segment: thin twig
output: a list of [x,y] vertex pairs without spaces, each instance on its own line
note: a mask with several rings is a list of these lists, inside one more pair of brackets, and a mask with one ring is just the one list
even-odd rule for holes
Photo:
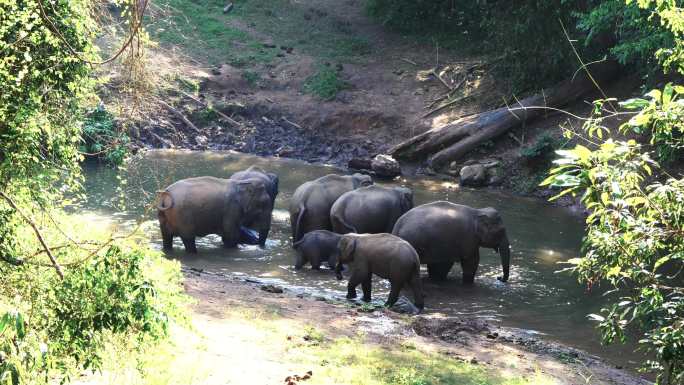
[[23,213],[11,198],[7,195],[4,192],[0,191],[0,196],[31,226],[37,238],[43,247],[58,275],[60,279],[64,279],[64,275],[60,265],[55,258],[37,226],[27,215]]
[[415,66],[419,65],[417,63],[406,58],[401,58],[401,60],[413,65]]

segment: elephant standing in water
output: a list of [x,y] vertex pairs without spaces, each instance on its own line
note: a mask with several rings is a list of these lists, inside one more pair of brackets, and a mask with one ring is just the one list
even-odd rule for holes
[[335,268],[337,248],[341,235],[325,230],[316,230],[307,233],[298,241],[293,244],[294,249],[298,252],[295,263],[295,269],[300,270],[306,262],[309,262],[314,270],[319,270],[322,261],[326,261],[331,269]]
[[267,233],[271,223],[272,201],[264,182],[258,179],[250,179],[239,181],[205,176],[177,181],[160,192],[160,201],[157,208],[164,250],[172,250],[173,236],[180,236],[188,253],[196,253],[195,237],[216,234],[221,236],[225,247],[236,247],[240,238],[240,227],[249,225],[262,233]]
[[[275,200],[278,193],[279,179],[277,175],[272,173],[268,173],[258,166],[251,166],[248,169],[234,173],[230,178],[231,180],[242,181],[252,179],[256,179],[263,182],[271,199],[271,211],[275,204]],[[268,226],[263,226],[259,232],[259,236],[257,241],[251,237],[244,234],[249,232],[242,231],[240,243],[248,243],[252,244],[257,243],[263,247],[267,239],[270,229],[270,224],[271,216],[269,215],[269,222]],[[247,213],[244,219],[244,226],[250,228],[254,226],[252,222],[259,222],[264,218],[261,218],[262,213],[257,212]]]
[[464,284],[472,284],[479,264],[479,247],[492,248],[500,254],[504,276],[497,278],[505,283],[509,278],[510,260],[510,249],[505,227],[497,210],[490,208],[477,209],[444,201],[439,201],[415,207],[399,218],[392,233],[408,241],[418,252],[422,264],[427,264],[429,277],[435,280],[444,280],[455,262],[460,261],[462,267]]
[[370,176],[356,173],[350,176],[344,176],[332,174],[321,177],[313,181],[306,182],[296,189],[291,199],[289,209],[292,232],[293,244],[300,240],[304,234],[314,230],[332,230],[330,219],[330,210],[335,201],[343,194],[354,189],[374,184]]
[[333,231],[340,234],[353,233],[391,233],[398,218],[413,207],[413,194],[410,189],[401,187],[387,188],[374,185],[350,191],[342,195],[333,205],[330,211],[330,218]]
[[424,306],[422,283],[420,279],[420,262],[419,257],[414,248],[404,240],[391,234],[384,233],[380,234],[348,234],[341,236],[338,246],[338,251],[336,273],[338,279],[342,279],[342,263],[348,263],[352,271],[348,283],[348,299],[356,298],[356,287],[361,283],[363,292],[363,301],[367,302],[371,301],[371,287],[372,273],[390,281],[391,289],[385,305],[392,306],[397,300],[403,286],[409,285],[413,289],[415,307],[422,310]]

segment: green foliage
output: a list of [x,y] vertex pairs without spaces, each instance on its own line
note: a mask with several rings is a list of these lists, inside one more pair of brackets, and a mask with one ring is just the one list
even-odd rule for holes
[[650,137],[650,144],[655,147],[657,159],[662,162],[669,162],[676,159],[684,146],[684,104],[684,87],[667,84],[663,90],[653,90],[647,94],[645,99],[641,98],[631,99],[619,104],[624,108],[630,110],[639,110],[639,112],[626,123],[621,126],[621,131],[626,132],[630,131]]
[[335,98],[339,92],[347,87],[347,83],[339,78],[338,71],[328,66],[321,66],[317,72],[308,78],[306,80],[304,84],[304,92],[315,95],[324,100],[331,100]]
[[580,15],[579,28],[588,33],[587,42],[596,38],[607,37],[616,41],[610,48],[610,53],[623,64],[634,64],[634,68],[643,73],[652,73],[659,72],[661,64],[666,70],[677,71],[684,74],[684,43],[682,39],[684,32],[684,22],[681,15],[681,3],[675,0],[626,0],[622,1],[608,1],[596,2],[596,6]]
[[[625,341],[628,336],[627,329],[640,332],[639,343],[656,358],[644,367],[657,372],[659,384],[671,384],[684,382],[684,330],[680,327],[684,321],[684,290],[680,276],[684,265],[684,180],[669,177],[661,181],[653,175],[653,170],[660,170],[647,148],[634,140],[620,141],[601,138],[609,132],[602,124],[605,118],[617,114],[606,107],[609,101],[598,101],[594,116],[586,122],[585,128],[591,140],[598,140],[601,144],[592,149],[579,145],[571,150],[557,151],[561,157],[553,162],[557,164],[543,184],[563,189],[559,195],[582,193],[582,202],[591,213],[586,221],[587,233],[583,242],[583,257],[569,261],[573,265],[572,270],[591,287],[603,280],[609,281],[622,296],[619,301],[602,310],[602,314],[590,316],[598,322],[605,342]],[[676,152],[684,143],[684,139],[679,133],[681,122],[678,96],[681,88],[668,86],[662,91],[651,91],[645,99],[633,99],[621,105],[634,111],[632,119],[622,128],[649,135],[657,156],[668,158],[673,152],[663,149],[670,147]]]
[[[123,160],[122,137],[116,134],[112,117],[104,110],[96,111],[83,123],[84,112],[93,99],[90,61],[98,60],[92,42],[97,31],[91,14],[93,3],[87,0],[56,1],[29,0],[20,2],[2,1],[0,7],[0,167],[0,345],[0,384],[51,384],[66,380],[85,369],[97,369],[101,364],[101,352],[110,337],[121,337],[131,350],[162,337],[179,294],[179,264],[167,262],[138,245],[114,242],[114,237],[96,239],[98,227],[82,220],[60,223],[65,203],[64,194],[77,195],[81,180],[79,147],[105,149],[105,143],[115,143],[118,147],[108,148],[107,157],[114,162]],[[154,278],[165,271],[165,279]],[[126,5],[128,1],[116,1],[117,5]]]
[[553,155],[555,150],[559,148],[562,144],[558,140],[548,133],[544,133],[539,135],[533,144],[521,149],[520,153],[523,158],[530,160],[536,160],[545,159]]
[[512,91],[522,91],[549,84],[568,77],[578,68],[579,64],[561,27],[561,22],[568,31],[570,38],[580,43],[575,45],[586,62],[598,59],[607,51],[621,63],[633,65],[633,70],[646,75],[658,72],[662,69],[684,73],[684,24],[681,14],[681,2],[676,0],[554,0],[550,1],[528,0],[515,2],[454,0],[426,1],[394,0],[367,0],[369,13],[385,24],[405,32],[445,37],[441,40],[463,41],[463,34],[478,37],[478,52],[497,52],[495,73],[512,84]]
[[124,132],[119,130],[112,114],[107,111],[101,104],[92,112],[85,119],[82,132],[83,142],[80,147],[80,151],[84,153],[88,156],[92,156],[104,159],[111,164],[118,165],[122,164],[128,152],[127,145],[130,141],[128,135]]
[[243,77],[247,82],[249,84],[252,86],[256,86],[259,80],[260,80],[260,76],[257,72],[253,71],[245,70],[247,71],[243,71]]
[[[81,105],[90,94],[89,66],[76,58],[66,49],[64,43],[53,34],[39,15],[37,0],[23,2],[4,2],[0,11],[0,95],[0,189],[5,190],[21,191],[36,199],[45,199],[51,189],[47,188],[58,181],[73,185],[76,181],[79,154],[77,144],[80,139],[79,120],[82,116]],[[91,60],[95,57],[92,43],[92,22],[88,16],[89,1],[77,0],[72,2],[44,3],[48,16],[54,19],[63,35],[73,49]]]

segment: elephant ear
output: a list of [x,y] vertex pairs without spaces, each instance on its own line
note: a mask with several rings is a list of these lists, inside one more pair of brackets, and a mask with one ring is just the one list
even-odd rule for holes
[[338,243],[338,247],[340,251],[339,261],[347,263],[353,261],[353,256],[356,248],[357,242],[356,238],[350,237],[342,237]]
[[237,197],[243,212],[247,213],[252,211],[254,207],[257,203],[259,195],[265,190],[264,183],[256,179],[249,179],[242,181],[238,182],[237,189],[238,193],[238,197]]
[[477,219],[477,229],[476,231],[482,243],[488,243],[497,242],[501,232],[504,230],[503,224],[500,215],[496,209],[490,207],[478,210]]

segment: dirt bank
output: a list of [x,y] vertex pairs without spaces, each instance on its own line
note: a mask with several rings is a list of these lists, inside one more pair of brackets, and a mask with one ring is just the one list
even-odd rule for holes
[[[236,314],[248,310],[261,315],[261,320],[276,319],[280,322],[287,320],[294,329],[281,330],[283,341],[270,341],[277,349],[295,346],[300,342],[306,327],[315,327],[321,334],[317,339],[332,340],[343,338],[359,338],[367,348],[378,347],[389,352],[402,350],[408,346],[421,352],[431,352],[444,359],[467,364],[499,377],[527,379],[531,383],[570,384],[649,384],[622,370],[611,367],[597,358],[577,350],[540,340],[519,330],[499,327],[485,322],[430,313],[418,316],[407,316],[384,310],[365,312],[363,307],[307,296],[285,289],[283,293],[271,293],[263,290],[260,283],[246,281],[244,277],[235,277],[187,269],[185,284],[186,292],[198,301],[193,308],[202,331],[212,342],[208,352],[233,360],[234,366],[216,366],[223,378],[241,378],[248,381],[241,383],[281,383],[287,376],[312,372],[314,377],[328,374],[329,378],[317,378],[317,383],[337,383],[338,378],[322,369],[326,364],[324,360],[315,365],[299,365],[286,358],[275,357],[267,350],[274,348],[251,344],[250,333],[221,332]],[[223,348],[227,346],[233,347],[227,352]],[[252,371],[245,368],[259,368]]]

